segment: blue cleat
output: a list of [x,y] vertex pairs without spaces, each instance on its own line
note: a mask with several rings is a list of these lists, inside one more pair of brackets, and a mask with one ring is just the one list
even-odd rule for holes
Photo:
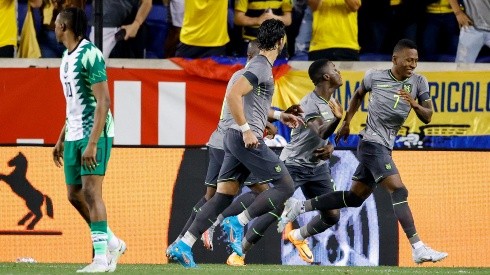
[[238,220],[237,216],[231,216],[233,217],[228,217],[224,219],[221,225],[224,231],[228,237],[228,241],[230,246],[235,253],[242,257],[243,257],[242,246],[242,242],[244,227]]
[[169,258],[176,260],[182,265],[187,268],[196,268],[197,266],[194,261],[191,249],[192,248],[187,245],[181,240],[176,243],[172,245],[168,255]]

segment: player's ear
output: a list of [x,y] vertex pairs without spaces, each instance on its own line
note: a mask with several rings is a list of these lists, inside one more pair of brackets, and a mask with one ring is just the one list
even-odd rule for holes
[[329,75],[325,73],[325,74],[322,75],[323,80],[328,81],[330,77]]
[[62,23],[61,25],[62,31],[66,31],[66,24]]

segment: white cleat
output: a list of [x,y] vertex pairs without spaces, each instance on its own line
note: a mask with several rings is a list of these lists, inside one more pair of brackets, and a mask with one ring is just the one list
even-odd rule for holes
[[417,249],[412,249],[412,254],[414,262],[418,264],[421,264],[425,262],[436,262],[440,261],[444,259],[448,256],[448,253],[444,252],[440,252],[432,249],[429,247],[425,245]]
[[127,249],[126,245],[124,241],[120,239],[119,241],[119,245],[116,249],[112,250],[109,250],[107,257],[109,269],[108,268],[108,272],[114,272],[116,269],[119,258],[124,254]]
[[282,233],[285,227],[288,223],[294,221],[301,213],[302,203],[303,202],[299,200],[292,197],[285,202],[285,207],[281,215],[280,219],[278,223],[278,229],[277,229],[279,233]]
[[98,260],[94,260],[93,262],[82,269],[77,270],[76,272],[79,273],[100,273],[107,272],[109,269],[109,267],[107,263],[96,261]]

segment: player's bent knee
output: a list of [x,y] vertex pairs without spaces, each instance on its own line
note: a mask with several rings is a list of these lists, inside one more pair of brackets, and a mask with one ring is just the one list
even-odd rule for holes
[[217,189],[216,191],[219,193],[227,195],[235,195],[238,193],[239,189],[239,183],[236,181],[224,181],[222,182],[218,182]]
[[[333,225],[337,223],[340,219],[340,212],[339,212],[331,216],[326,216],[322,215],[322,218],[323,222],[329,225]],[[330,213],[329,215],[331,215]]]
[[402,202],[407,200],[408,196],[408,190],[404,187],[396,189],[391,195],[393,203],[394,202]]
[[354,193],[353,192],[349,192],[345,199],[348,207],[359,207],[362,205],[365,200],[365,199],[358,196]]

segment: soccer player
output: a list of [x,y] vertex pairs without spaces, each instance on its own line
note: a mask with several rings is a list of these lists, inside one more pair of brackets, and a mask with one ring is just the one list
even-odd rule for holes
[[66,120],[53,151],[53,160],[57,167],[64,166],[65,178],[67,184],[68,198],[71,203],[90,226],[91,235],[94,251],[93,263],[76,272],[98,272],[115,271],[119,257],[126,251],[126,244],[112,233],[107,224],[107,217],[105,205],[102,196],[102,184],[110,155],[114,135],[113,120],[110,110],[110,99],[105,64],[102,54],[91,42],[84,38],[87,26],[87,21],[84,11],[78,8],[67,8],[58,15],[55,24],[56,39],[67,48],[63,55],[60,70],[60,77],[66,101]]
[[[185,267],[195,267],[191,248],[202,233],[211,225],[208,221],[214,221],[219,213],[230,205],[240,186],[251,172],[258,178],[270,180],[274,186],[259,194],[247,211],[248,215],[245,219],[250,220],[267,212],[283,204],[287,198],[291,196],[294,190],[292,180],[284,165],[273,151],[265,145],[262,139],[268,115],[275,112],[270,110],[274,86],[272,71],[272,65],[285,44],[285,32],[284,25],[280,20],[270,19],[265,21],[259,28],[257,39],[259,43],[259,54],[248,63],[244,72],[235,83],[229,86],[225,97],[229,111],[235,121],[226,132],[223,140],[225,153],[218,179],[217,193],[207,202],[201,208],[192,224],[179,242],[174,245],[170,252],[170,257],[176,259]],[[293,127],[297,127],[301,123],[300,119],[291,114],[283,113],[272,115]],[[243,232],[242,225],[239,233],[240,239]],[[243,221],[244,225],[249,221]]]
[[[304,113],[304,118],[305,127],[299,127],[292,130],[291,135],[291,140],[282,151],[280,158],[285,164],[294,181],[295,188],[301,188],[306,198],[310,199],[334,191],[334,185],[326,159],[330,157],[334,146],[327,141],[328,137],[332,134],[342,118],[343,110],[337,100],[331,97],[334,91],[343,84],[340,73],[332,62],[325,59],[315,61],[311,64],[308,71],[310,77],[316,88],[300,100],[300,106]],[[306,225],[298,229],[290,231],[287,237],[296,247],[301,258],[311,264],[315,259],[305,239],[311,236],[322,232],[338,222],[340,214],[338,210],[323,211]],[[279,207],[274,211],[269,212],[259,217],[247,231],[246,235],[241,243],[243,255],[247,253],[255,243],[259,241],[269,226],[277,220],[283,209]],[[227,261],[228,265],[239,266],[244,265],[244,256],[240,256],[236,252],[231,254]],[[223,223],[228,223],[226,218]]]
[[396,135],[412,108],[420,120],[426,124],[430,122],[433,113],[430,99],[429,88],[426,78],[413,72],[417,65],[418,59],[417,47],[411,40],[401,39],[394,48],[392,60],[393,64],[392,68],[387,70],[370,70],[366,72],[361,84],[354,94],[341,127],[337,133],[336,142],[348,138],[350,131],[350,121],[358,109],[367,93],[371,92],[368,109],[366,128],[360,132],[361,139],[358,145],[357,153],[360,162],[353,176],[352,188],[348,191],[338,191],[326,194],[310,200],[302,201],[291,199],[287,203],[281,218],[283,223],[293,221],[301,213],[317,210],[323,211],[348,207],[359,207],[372,193],[378,183],[390,191],[394,212],[412,246],[412,253],[414,262],[419,264],[425,262],[437,262],[447,257],[447,253],[433,250],[422,242],[416,230],[413,217],[407,201],[408,191],[404,185],[391,155]]
[[[216,192],[218,175],[224,158],[223,139],[226,131],[233,123],[233,119],[230,113],[225,100],[223,103],[221,116],[217,128],[212,134],[207,144],[209,159],[208,168],[205,180],[206,189],[206,193],[196,204],[193,208],[190,216],[178,237],[167,249],[166,255],[169,256],[172,246],[182,238],[194,221],[196,214],[205,203],[213,197]],[[249,192],[239,197],[237,204],[233,204],[232,209],[229,210],[234,213],[238,208],[240,213],[243,205],[249,206],[254,199],[256,195],[262,191],[266,190],[269,187],[265,184],[256,184],[256,182],[249,181],[244,183],[251,188],[252,192]],[[247,62],[259,53],[258,43],[257,40],[254,40],[249,43],[247,50]],[[201,237],[206,248],[212,250],[212,246],[213,230],[209,231],[207,229]],[[233,74],[229,81],[228,85],[232,85],[244,73],[245,69],[241,69]]]

